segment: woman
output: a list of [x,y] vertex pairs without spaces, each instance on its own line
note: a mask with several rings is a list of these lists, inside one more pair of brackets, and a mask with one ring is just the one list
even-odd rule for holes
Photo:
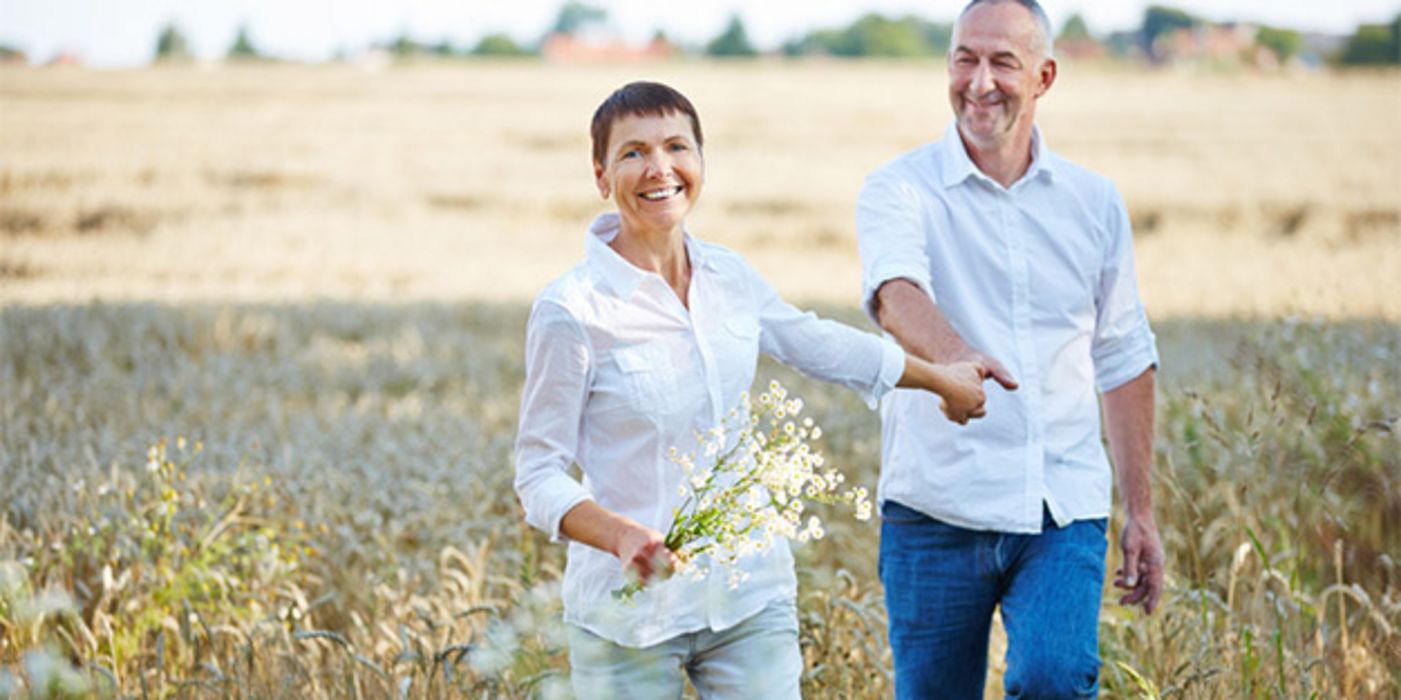
[[[686,673],[702,697],[797,698],[802,662],[798,646],[793,565],[786,541],[741,563],[749,578],[733,591],[721,566],[702,580],[679,576],[659,581],[676,560],[663,544],[683,475],[667,457],[668,448],[694,444],[694,434],[717,425],[753,382],[759,352],[764,352],[808,375],[857,390],[872,404],[893,386],[923,388],[941,394],[949,418],[962,422],[982,414],[980,372],[971,364],[937,366],[906,355],[893,343],[790,307],[738,254],[688,235],[683,220],[699,198],[704,180],[701,127],[688,99],[665,85],[638,82],[610,94],[592,117],[593,162],[598,192],[618,209],[595,220],[586,237],[586,260],[547,286],[534,303],[527,331],[526,374],[516,451],[516,488],[530,524],[569,544],[563,591],[573,683],[579,698],[680,697]],[[616,602],[609,593],[625,584],[625,568],[651,584],[630,602]],[[568,473],[576,462],[583,472],[582,484]]]

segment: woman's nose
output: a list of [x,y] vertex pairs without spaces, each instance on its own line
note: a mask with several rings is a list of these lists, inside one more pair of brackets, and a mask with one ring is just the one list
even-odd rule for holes
[[659,153],[651,156],[647,159],[647,167],[644,173],[646,177],[653,179],[658,179],[666,176],[670,169],[670,161],[667,155],[663,153]]

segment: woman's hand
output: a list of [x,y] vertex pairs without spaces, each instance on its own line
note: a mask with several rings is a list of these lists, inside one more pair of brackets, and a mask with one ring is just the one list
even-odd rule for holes
[[986,397],[981,384],[987,375],[982,367],[972,362],[966,362],[938,365],[933,368],[945,375],[945,386],[935,391],[942,397],[941,408],[948,419],[961,425],[965,424],[971,419],[981,418],[986,415],[985,403]]
[[974,362],[967,361],[935,365],[907,353],[905,372],[897,386],[924,389],[937,394],[942,398],[941,409],[949,420],[962,425],[973,419],[985,416],[985,394],[982,388],[982,381],[989,376],[984,367]]
[[680,560],[665,546],[662,534],[627,517],[604,508],[592,500],[584,500],[574,507],[561,519],[560,532],[564,536],[613,554],[620,560],[625,571],[636,574],[637,580],[643,584],[653,577],[664,577],[676,567]]
[[639,583],[645,586],[653,576],[663,578],[676,568],[678,561],[677,556],[665,546],[663,535],[655,530],[633,522],[623,526],[616,536],[613,551],[622,563],[630,578],[635,574]]

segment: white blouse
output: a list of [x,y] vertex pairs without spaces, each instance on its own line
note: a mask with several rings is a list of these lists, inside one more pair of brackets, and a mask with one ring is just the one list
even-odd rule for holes
[[[529,523],[561,541],[560,520],[585,498],[664,533],[669,528],[683,478],[681,468],[668,459],[668,450],[694,451],[697,434],[718,425],[752,384],[760,351],[808,375],[859,391],[872,407],[902,376],[906,356],[895,343],[789,306],[737,253],[685,236],[692,271],[688,310],[659,275],[637,269],[608,246],[621,226],[617,214],[604,214],[595,221],[586,237],[586,260],[549,284],[535,301],[527,328],[525,380],[515,452],[515,486]],[[679,575],[651,585],[630,602],[615,602],[610,593],[625,583],[620,562],[613,554],[570,541],[563,590],[565,620],[624,646],[645,647],[700,629],[722,630],[740,622],[776,599],[793,599],[796,589],[791,556],[785,542],[741,564],[749,578],[731,591],[725,569],[716,565],[704,580]],[[582,484],[570,472],[576,463],[582,472]]]

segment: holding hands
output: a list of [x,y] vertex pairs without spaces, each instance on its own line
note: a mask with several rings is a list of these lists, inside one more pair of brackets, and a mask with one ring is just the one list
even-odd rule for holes
[[964,359],[946,364],[934,364],[907,354],[906,371],[898,386],[910,388],[921,388],[937,394],[941,397],[941,410],[950,421],[964,425],[970,420],[986,416],[986,395],[982,387],[983,380],[993,379],[1008,390],[1015,390],[1018,386],[1006,369],[990,357],[975,352],[970,354]]

